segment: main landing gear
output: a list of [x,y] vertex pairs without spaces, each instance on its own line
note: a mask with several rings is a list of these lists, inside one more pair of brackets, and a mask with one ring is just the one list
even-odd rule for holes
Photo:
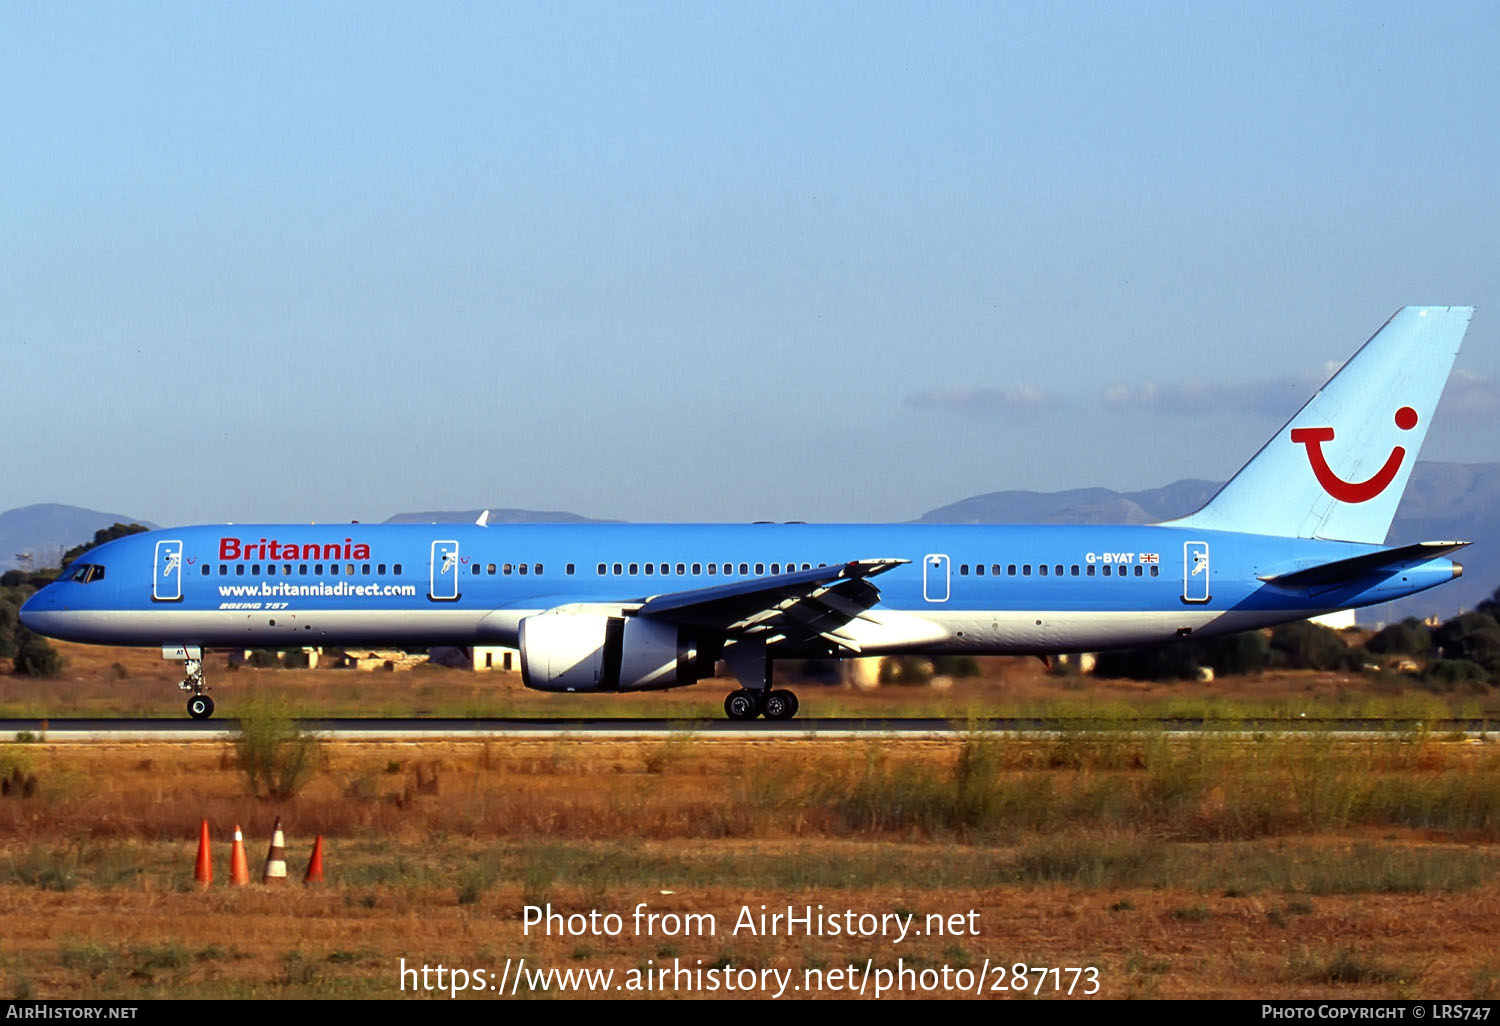
[[187,712],[192,719],[201,720],[211,717],[214,711],[214,702],[205,692],[207,688],[202,665],[202,650],[195,646],[174,647],[163,646],[163,657],[169,660],[180,660],[184,662],[184,677],[178,684],[179,691],[190,692],[187,702]]
[[794,693],[788,690],[772,689],[772,662],[763,643],[750,640],[740,640],[726,649],[724,657],[734,675],[743,686],[726,697],[724,705],[726,715],[733,720],[748,720],[763,716],[769,720],[790,720],[798,711],[798,701]]
[[769,690],[755,690],[742,688],[727,696],[724,703],[726,715],[733,720],[751,720],[761,715],[770,720],[789,720],[794,717],[799,707],[798,700],[793,692],[781,689]]

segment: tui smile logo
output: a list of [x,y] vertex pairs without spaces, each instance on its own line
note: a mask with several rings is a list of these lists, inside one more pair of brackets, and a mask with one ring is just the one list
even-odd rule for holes
[[[1354,482],[1344,480],[1332,470],[1322,450],[1322,443],[1334,440],[1335,432],[1332,427],[1294,428],[1290,434],[1291,442],[1306,445],[1309,462],[1320,485],[1334,498],[1347,503],[1361,503],[1379,496],[1390,484],[1404,461],[1406,450],[1399,445],[1394,447],[1384,464],[1374,475],[1364,481]],[[1409,431],[1417,425],[1419,419],[1416,411],[1408,406],[1404,406],[1395,413],[1394,422],[1401,431]]]

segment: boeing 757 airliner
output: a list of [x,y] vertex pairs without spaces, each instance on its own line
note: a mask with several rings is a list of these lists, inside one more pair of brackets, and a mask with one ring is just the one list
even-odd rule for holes
[[208,647],[504,645],[519,648],[524,685],[544,691],[615,692],[676,687],[709,678],[722,657],[741,685],[724,700],[730,718],[788,719],[798,711],[794,693],[771,687],[772,660],[904,653],[1041,654],[1087,651],[1240,631],[1400,598],[1458,577],[1462,567],[1447,557],[1467,543],[1441,540],[1394,547],[1382,545],[1472,314],[1470,307],[1407,307],[1399,310],[1202,509],[1184,518],[1149,526],[1042,526],[606,524],[467,525],[216,525],[159,530],[118,539],[90,551],[24,604],[21,621],[37,633],[77,642],[160,646],[166,658],[185,662],[189,715],[206,719],[214,710],[201,667]]

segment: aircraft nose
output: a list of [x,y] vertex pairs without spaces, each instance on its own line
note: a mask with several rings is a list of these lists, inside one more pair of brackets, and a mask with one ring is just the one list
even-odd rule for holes
[[56,596],[45,588],[25,600],[18,613],[18,618],[22,626],[30,631],[41,634],[47,634],[54,614],[58,608]]

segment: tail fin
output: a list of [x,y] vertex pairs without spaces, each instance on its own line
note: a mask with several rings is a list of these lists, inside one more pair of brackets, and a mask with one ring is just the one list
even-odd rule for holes
[[1290,537],[1319,538],[1383,544],[1473,311],[1473,307],[1402,307],[1202,509],[1169,525]]

